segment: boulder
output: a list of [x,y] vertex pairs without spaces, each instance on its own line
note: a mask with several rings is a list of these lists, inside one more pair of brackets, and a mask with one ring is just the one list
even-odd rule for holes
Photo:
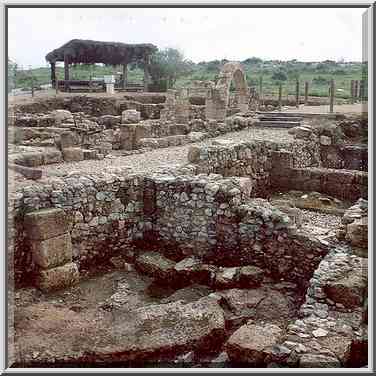
[[347,225],[347,230],[346,239],[350,242],[352,246],[357,247],[364,248],[368,248],[368,217],[364,217],[354,220],[353,222]]
[[200,259],[193,257],[187,257],[180,261],[174,266],[174,270],[178,279],[183,282],[188,283],[197,283],[210,284],[211,280],[212,280],[213,274],[208,265],[203,264],[203,263]]
[[[98,312],[87,311],[81,312],[74,312],[64,307],[57,308],[50,306],[32,314],[29,307],[25,308],[23,323],[20,321],[20,333],[18,346],[22,345],[24,361],[37,360],[46,364],[65,360],[79,362],[89,362],[106,363],[110,360],[115,360],[139,362],[143,367],[146,362],[176,359],[180,355],[191,351],[200,352],[210,349],[216,350],[224,338],[224,324],[223,311],[214,299],[208,298],[203,298],[195,302],[186,304],[180,301],[167,304],[149,305],[131,310],[116,310],[98,320]],[[51,335],[51,331],[60,333],[64,331],[64,335]]]
[[367,285],[365,278],[366,277],[357,273],[350,273],[349,275],[339,280],[332,281],[328,281],[324,287],[324,291],[329,299],[336,303],[342,304],[345,308],[354,308],[362,306],[364,302]]
[[271,352],[273,346],[277,344],[283,332],[281,328],[270,323],[260,324],[247,323],[234,332],[225,345],[226,351],[231,361],[238,363],[246,363],[255,366],[265,366],[265,359]]
[[136,269],[145,274],[153,278],[157,279],[161,281],[166,282],[170,281],[175,274],[174,272],[175,262],[165,257],[161,254],[157,252],[146,252],[137,257],[135,261],[135,265]]
[[264,275],[264,270],[258,267],[249,265],[251,266],[244,266],[240,268],[238,280],[239,280],[239,284],[240,286],[245,288],[256,287],[260,286],[261,282],[263,281]]
[[299,366],[299,367],[304,368],[336,368],[341,366],[341,365],[338,359],[334,357],[320,354],[304,354],[300,357]]
[[168,303],[175,302],[180,300],[188,303],[196,301],[204,297],[209,295],[212,291],[206,286],[194,284],[190,286],[177,290],[173,293],[167,297],[162,299],[160,303]]

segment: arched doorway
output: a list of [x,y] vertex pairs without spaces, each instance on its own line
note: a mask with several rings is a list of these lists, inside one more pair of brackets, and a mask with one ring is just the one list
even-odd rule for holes
[[231,82],[234,84],[235,90],[235,100],[240,111],[244,112],[248,110],[249,90],[246,79],[245,73],[240,63],[236,62],[229,62],[222,67],[216,86],[208,92],[208,96],[206,100],[206,118],[209,119],[224,120],[227,112],[230,95]]

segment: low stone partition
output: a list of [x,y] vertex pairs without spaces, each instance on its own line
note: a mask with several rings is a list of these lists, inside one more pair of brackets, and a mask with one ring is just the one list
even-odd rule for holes
[[308,150],[311,145],[302,141],[282,144],[264,141],[258,141],[235,143],[229,140],[217,140],[208,146],[191,146],[188,155],[188,159],[196,173],[217,173],[227,176],[238,176],[251,178],[253,183],[253,197],[267,197],[271,191],[280,190],[292,190],[315,191],[336,197],[342,200],[355,201],[362,197],[367,198],[368,176],[367,172],[355,170],[345,170],[310,167],[315,159]]
[[342,200],[354,202],[360,198],[368,198],[368,173],[356,170],[346,170],[319,168],[287,168],[283,170],[276,171],[272,175],[272,185],[275,189],[282,190],[290,190],[315,191],[335,197]]

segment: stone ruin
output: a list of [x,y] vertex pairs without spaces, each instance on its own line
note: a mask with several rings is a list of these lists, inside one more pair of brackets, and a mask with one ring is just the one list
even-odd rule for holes
[[[260,115],[249,109],[249,94],[240,65],[231,62],[225,66],[216,85],[197,83],[194,90],[170,91],[162,96],[137,95],[120,99],[77,96],[18,106],[9,117],[9,168],[24,178],[10,192],[8,204],[9,265],[15,287],[10,327],[14,361],[19,367],[44,366],[110,365],[124,367],[267,367],[314,368],[363,367],[368,364],[367,266],[368,228],[368,180],[364,120],[355,118],[301,120],[303,124],[283,130],[284,138],[270,139],[267,127],[259,138],[254,132],[261,126]],[[101,162],[122,156],[136,158],[144,153],[185,146],[186,162],[148,172],[136,171],[130,166],[99,167],[95,173],[85,171],[86,160]],[[235,80],[237,113],[228,116],[230,80]],[[192,105],[191,96],[205,99],[205,104]],[[58,167],[69,163],[70,173],[58,173]],[[317,226],[316,220],[331,220],[336,224]],[[238,132],[245,132],[243,141],[232,139]]]

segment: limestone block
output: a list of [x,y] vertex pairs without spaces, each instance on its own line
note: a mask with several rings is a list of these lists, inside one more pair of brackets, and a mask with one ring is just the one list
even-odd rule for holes
[[44,209],[37,211],[32,212],[25,215],[24,225],[29,239],[38,240],[43,240],[55,237],[64,234],[68,232],[69,224],[66,215],[62,209],[54,208],[50,208],[48,209]]
[[60,137],[61,143],[61,148],[63,149],[73,147],[79,145],[79,141],[78,136],[75,132],[70,131],[66,131],[62,133],[61,133]]
[[42,165],[43,165],[43,154],[39,152],[29,152],[31,153],[27,153],[21,154],[22,163],[19,163],[27,167],[36,167]]
[[122,112],[122,115],[121,122],[125,124],[130,123],[136,123],[140,122],[141,118],[141,115],[139,111],[132,109],[128,110],[126,110]]
[[79,271],[77,265],[74,263],[67,263],[65,265],[45,270],[40,270],[39,274],[36,278],[36,286],[43,291],[46,292],[57,290],[69,287],[74,285],[79,282]]
[[136,269],[148,275],[161,280],[169,280],[172,276],[174,270],[175,262],[168,259],[159,253],[155,252],[148,252],[141,255],[136,259],[135,263]]
[[61,109],[59,110],[55,110],[52,112],[52,116],[54,117],[56,124],[57,125],[64,123],[73,123],[73,116],[71,112],[67,110],[63,110]]
[[320,144],[326,146],[332,145],[331,144],[332,142],[330,137],[323,135],[321,135],[320,138]]
[[272,346],[277,344],[282,331],[278,326],[271,324],[247,324],[239,328],[229,339],[226,345],[226,351],[230,359],[233,361],[255,365],[264,365],[266,356],[271,353]]
[[43,154],[43,160],[44,164],[60,163],[63,161],[62,154],[60,151],[50,151]]
[[42,268],[45,269],[51,268],[62,265],[68,262],[72,261],[72,246],[70,234],[68,233],[62,235],[48,239],[44,240],[37,241],[35,240],[31,242],[31,248],[34,262]]
[[63,149],[63,155],[64,161],[69,162],[73,162],[80,161],[84,160],[83,150],[81,148],[77,147],[73,147],[69,148]]
[[85,160],[96,159],[97,159],[98,153],[98,151],[94,149],[83,149],[83,155]]
[[358,219],[347,225],[347,231],[346,238],[351,244],[352,245],[356,247],[367,248],[368,246],[368,217],[363,217],[359,219]]
[[128,150],[133,150],[135,146],[135,131],[136,125],[134,124],[122,124],[120,128],[120,137],[121,149]]
[[191,143],[192,142],[197,142],[202,140],[206,138],[206,133],[202,132],[190,132],[187,136]]

